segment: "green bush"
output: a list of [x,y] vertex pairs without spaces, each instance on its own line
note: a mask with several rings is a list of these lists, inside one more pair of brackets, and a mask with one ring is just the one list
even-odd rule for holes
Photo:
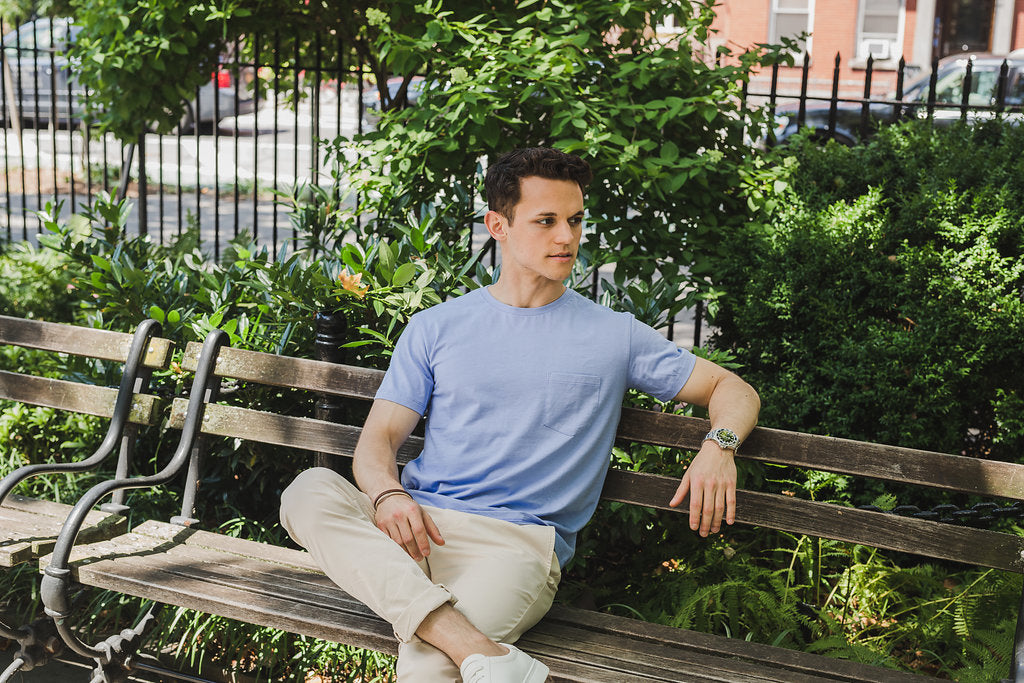
[[831,144],[823,148],[804,138],[779,153],[777,189],[763,226],[733,235],[730,243],[732,257],[716,282],[727,293],[720,298],[713,344],[733,352],[763,399],[763,425],[1004,460],[1019,459],[1023,444],[1024,359],[1019,350],[1024,333],[1024,219],[1024,129],[999,124],[934,130],[922,122],[882,130],[868,145],[851,148]]
[[71,276],[67,274],[66,259],[60,254],[47,249],[37,250],[27,243],[7,243],[0,241],[0,315],[49,320],[65,320],[70,318],[70,298],[66,295]]

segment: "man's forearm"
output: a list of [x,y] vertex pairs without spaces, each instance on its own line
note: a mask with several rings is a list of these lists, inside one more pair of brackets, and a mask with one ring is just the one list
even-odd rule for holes
[[372,498],[384,491],[401,487],[400,479],[396,462],[396,454],[385,444],[377,442],[365,443],[362,438],[357,446],[353,463],[353,471],[358,487],[365,493]]
[[418,422],[420,418],[419,414],[403,406],[386,401],[375,400],[367,417],[354,453],[353,472],[357,484],[361,490],[372,498],[387,490],[401,487],[397,464],[397,452]]
[[752,386],[737,376],[730,374],[722,379],[715,387],[708,402],[708,410],[712,428],[725,427],[734,431],[742,442],[750,433],[756,425],[760,407],[759,396]]
[[417,504],[410,495],[399,495],[403,489],[398,475],[397,452],[420,419],[420,415],[408,408],[385,400],[376,400],[364,424],[364,428],[356,447],[353,465],[353,472],[360,489],[374,501],[374,520],[377,527],[403,548],[416,562],[429,555],[431,542],[443,546],[444,539],[428,513]]

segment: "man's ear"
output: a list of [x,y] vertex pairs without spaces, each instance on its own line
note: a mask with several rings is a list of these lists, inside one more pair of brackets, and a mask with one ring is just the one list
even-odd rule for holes
[[485,213],[484,220],[485,226],[491,236],[497,241],[501,242],[505,240],[507,236],[507,227],[508,223],[506,218],[496,211],[490,210]]

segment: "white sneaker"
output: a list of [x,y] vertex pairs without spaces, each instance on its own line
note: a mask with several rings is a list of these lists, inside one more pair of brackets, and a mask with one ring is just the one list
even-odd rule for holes
[[512,645],[501,644],[509,650],[509,654],[500,656],[485,656],[481,654],[473,654],[465,659],[460,668],[464,683],[544,683],[547,679],[549,668]]

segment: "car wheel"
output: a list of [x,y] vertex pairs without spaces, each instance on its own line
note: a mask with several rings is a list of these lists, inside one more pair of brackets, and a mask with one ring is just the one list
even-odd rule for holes
[[184,106],[184,113],[176,126],[172,129],[171,134],[188,134],[194,131],[195,125],[195,120],[191,104],[185,101]]
[[[194,130],[194,117],[191,104],[187,102],[183,102],[184,108],[182,115],[177,124],[163,134],[168,135],[188,134]],[[159,128],[156,122],[151,122],[148,128],[150,133],[157,133]]]

